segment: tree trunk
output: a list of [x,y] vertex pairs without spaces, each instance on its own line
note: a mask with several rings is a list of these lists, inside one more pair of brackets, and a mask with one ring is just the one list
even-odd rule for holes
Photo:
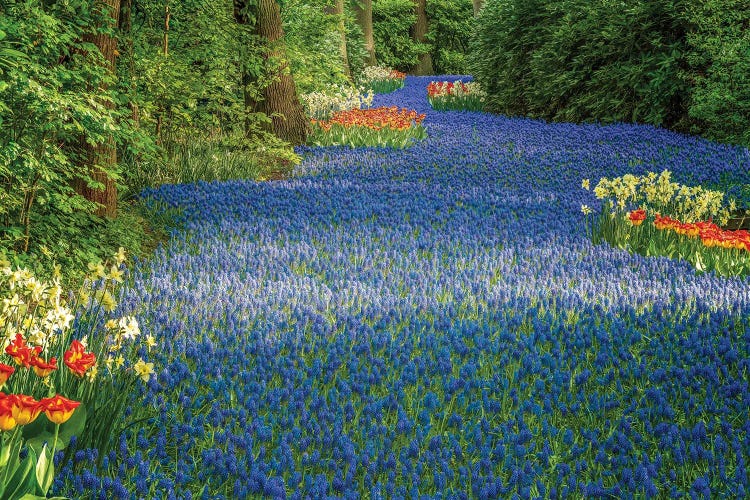
[[[240,57],[241,74],[240,79],[243,95],[244,110],[246,114],[244,121],[244,132],[246,137],[250,138],[253,133],[252,123],[247,114],[257,111],[257,102],[249,88],[255,80],[249,73],[245,59],[241,52]],[[242,26],[252,25],[255,21],[248,14],[246,0],[233,0],[234,14],[234,18],[236,23]],[[242,45],[246,45],[248,40],[244,40]],[[241,36],[245,33],[241,31]]]
[[476,17],[483,6],[484,0],[473,0],[473,6],[474,16]]
[[257,16],[255,30],[256,34],[266,41],[264,59],[274,67],[268,68],[271,72],[272,81],[263,91],[264,99],[258,103],[258,110],[264,113],[271,118],[273,132],[280,138],[294,145],[305,144],[309,127],[309,121],[305,116],[297,94],[293,78],[290,72],[288,59],[286,53],[280,8],[276,0],[258,0],[257,7]]
[[[83,157],[84,167],[88,169],[90,178],[94,181],[103,185],[103,189],[93,189],[83,180],[79,180],[76,184],[76,191],[88,200],[100,204],[96,215],[114,218],[117,212],[117,192],[115,180],[106,172],[115,168],[117,161],[117,153],[114,138],[110,135],[104,142],[93,146],[83,141]],[[94,43],[101,52],[107,70],[114,73],[117,53],[117,39],[107,34],[98,33],[93,35],[86,36],[85,40]],[[97,0],[96,8],[108,10],[110,27],[115,29],[118,25],[120,10],[120,0]],[[110,109],[115,105],[107,101],[107,105]],[[107,90],[106,86],[100,86],[102,92]]]
[[137,82],[135,76],[135,66],[134,43],[132,32],[132,8],[133,0],[121,0],[121,6],[118,29],[121,35],[126,40],[125,50],[126,54],[120,54],[126,56],[128,67],[127,71],[129,80],[128,86],[129,96],[131,100],[129,104],[132,111],[132,117],[135,127],[138,128],[139,124],[139,110],[137,102],[134,100],[137,93]]
[[348,61],[347,44],[344,7],[344,0],[335,0],[334,5],[325,8],[325,12],[330,15],[337,16],[338,28],[340,35],[340,40],[339,49],[345,75],[351,80],[351,73]]
[[165,57],[169,55],[169,35],[170,27],[171,13],[169,4],[169,0],[166,0],[164,7],[164,23],[163,46],[163,54]]
[[368,55],[365,61],[366,65],[373,66],[377,64],[375,50],[372,15],[372,0],[355,0],[355,13],[357,21],[362,30],[364,38],[365,46]]
[[[426,0],[414,0],[416,15],[416,21],[412,28],[412,34],[413,40],[419,43],[425,43],[425,36],[428,31],[428,20],[426,12]],[[413,70],[414,74],[419,75],[431,75],[434,73],[430,50],[425,53],[420,55],[419,61]]]

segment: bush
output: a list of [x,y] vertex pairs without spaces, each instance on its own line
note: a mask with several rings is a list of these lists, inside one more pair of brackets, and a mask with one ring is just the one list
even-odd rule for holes
[[427,14],[429,21],[429,29],[428,36],[432,43],[431,53],[435,74],[442,74],[463,75],[468,73],[466,55],[468,53],[473,24],[473,6],[470,0],[444,0],[439,2],[427,2]]
[[488,0],[478,19],[471,44],[470,71],[488,92],[489,107],[497,112],[553,120],[579,122],[639,122],[700,134],[725,141],[750,144],[750,112],[750,84],[745,77],[750,66],[746,56],[750,42],[750,35],[741,28],[750,22],[750,8],[735,2],[704,1],[697,5],[684,1],[669,2],[628,0],[615,10],[609,2],[600,1],[593,4],[580,0]]
[[56,260],[62,265],[64,279],[70,278],[89,261],[102,258],[115,249],[104,243],[113,229],[123,229],[123,225],[109,224],[94,214],[96,206],[77,193],[73,186],[82,179],[81,145],[84,141],[101,144],[112,134],[118,142],[133,139],[128,119],[103,105],[118,100],[115,91],[101,91],[100,87],[112,86],[114,80],[102,68],[101,55],[82,39],[99,21],[87,7],[88,3],[79,1],[57,2],[47,6],[33,2],[8,2],[6,8],[0,7],[0,30],[7,36],[4,41],[24,55],[23,64],[4,64],[0,87],[0,252],[13,257],[14,264],[30,267],[41,276],[50,277],[51,267],[46,264]]
[[282,10],[287,53],[297,89],[303,94],[319,90],[331,84],[346,84],[347,80],[339,50],[340,36],[338,22],[335,16],[324,13],[323,2],[303,2],[299,0],[286,1]]
[[715,140],[750,146],[750,48],[750,6],[747,2],[738,0],[707,0],[689,5],[688,16],[695,27],[688,35],[690,50],[688,59],[691,69],[688,76],[694,85],[688,116],[695,121],[693,130]]
[[374,33],[376,57],[379,64],[394,68],[406,72],[418,63],[420,55],[428,52],[432,49],[430,45],[416,42],[412,39],[410,30],[416,21],[416,15],[413,0],[380,0],[373,3],[373,29]]

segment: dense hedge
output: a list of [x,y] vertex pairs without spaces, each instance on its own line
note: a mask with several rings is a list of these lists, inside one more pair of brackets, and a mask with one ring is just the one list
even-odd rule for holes
[[432,58],[435,74],[467,74],[465,56],[468,51],[473,19],[472,4],[470,0],[442,0],[438,2],[427,1],[428,30],[426,43],[418,43],[413,40],[411,30],[416,20],[415,5],[413,0],[378,0],[373,3],[373,23],[377,63],[406,72],[411,71],[418,61],[421,54],[429,52]]
[[742,0],[624,0],[619,2],[597,0],[488,0],[477,21],[471,47],[470,70],[489,91],[489,108],[503,113],[563,121],[641,122],[704,135],[713,139],[748,145],[750,140],[750,6]]

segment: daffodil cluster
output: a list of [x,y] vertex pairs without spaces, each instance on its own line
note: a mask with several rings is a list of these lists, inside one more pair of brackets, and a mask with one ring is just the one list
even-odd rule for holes
[[335,112],[356,109],[369,108],[372,104],[374,96],[373,91],[346,85],[332,85],[325,89],[301,95],[300,98],[304,109],[308,117],[318,120],[328,120]]
[[69,328],[74,317],[63,296],[63,292],[58,276],[47,282],[39,280],[27,269],[14,269],[10,267],[10,262],[0,262],[0,330],[2,343],[0,347],[5,348],[17,334],[21,334],[34,345],[44,347],[57,345],[60,335]]
[[713,219],[722,224],[726,223],[729,216],[728,208],[724,205],[724,192],[704,188],[700,186],[689,186],[680,184],[671,180],[672,173],[667,169],[658,174],[650,172],[640,176],[628,174],[610,179],[603,176],[593,191],[596,197],[610,202],[613,209],[623,211],[634,207],[676,218],[686,223],[700,222]]

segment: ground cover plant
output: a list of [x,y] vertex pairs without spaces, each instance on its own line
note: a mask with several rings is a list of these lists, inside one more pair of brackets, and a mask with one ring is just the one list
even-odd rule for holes
[[433,109],[442,111],[447,110],[457,110],[480,111],[484,109],[486,98],[486,94],[476,82],[465,82],[459,81],[433,81],[428,84],[427,89],[428,100]]
[[585,231],[581,203],[600,211],[601,200],[581,189],[581,180],[669,170],[675,182],[700,186],[730,176],[747,185],[749,151],[644,126],[555,124],[479,113],[431,112],[424,90],[431,78],[407,77],[405,89],[375,99],[375,106],[404,106],[425,114],[430,137],[407,149],[304,148],[295,178],[271,183],[237,181],[160,187],[145,193],[150,203],[181,210],[183,227],[149,261],[136,264],[118,312],[138,317],[162,346],[151,359],[159,369],[148,385],[147,402],[159,409],[146,426],[130,428],[106,457],[80,448],[55,481],[53,491],[73,497],[222,498],[419,497],[450,498],[641,498],[645,497],[740,498],[748,495],[750,372],[750,282],[745,278],[700,274],[688,263],[663,257],[648,258],[606,245],[593,245]]
[[393,106],[387,107],[383,106],[369,109],[356,109],[334,112],[328,120],[312,120],[312,129],[308,137],[308,143],[317,146],[325,146],[338,145],[354,147],[375,146],[394,148],[404,148],[426,137],[426,131],[422,123],[425,115],[409,109]]

